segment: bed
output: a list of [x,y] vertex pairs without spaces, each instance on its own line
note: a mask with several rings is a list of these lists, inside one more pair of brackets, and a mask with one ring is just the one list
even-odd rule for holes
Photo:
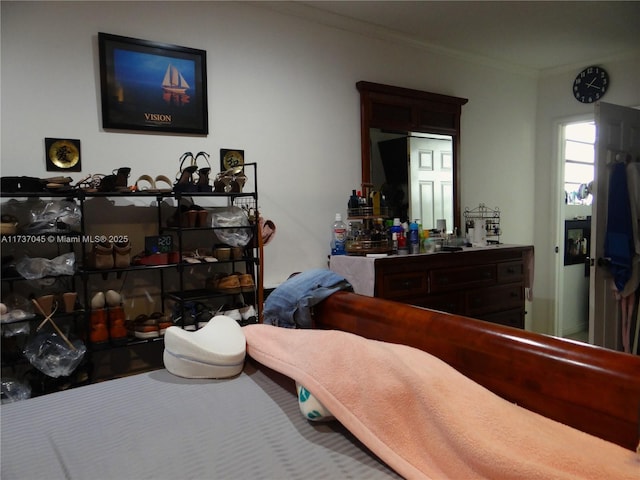
[[[319,378],[279,366],[279,360],[296,351],[300,335],[335,335],[363,344],[406,349],[431,361],[458,371],[493,398],[535,416],[571,425],[556,427],[589,433],[579,439],[603,448],[627,462],[625,472],[640,473],[640,462],[635,452],[638,441],[638,418],[640,407],[640,358],[633,356],[457,316],[339,291],[313,308],[314,330],[305,331],[258,325],[247,333],[247,361],[241,375],[225,380],[199,380],[179,378],[162,369],[1,406],[2,479],[73,478],[81,479],[194,478],[238,479],[243,478],[444,478],[452,475],[422,474],[407,470],[374,441],[361,434],[357,417],[341,417],[340,406],[321,388],[314,392]],[[294,379],[306,384],[322,402],[333,407],[340,422],[310,422],[300,414]],[[266,344],[260,343],[267,329],[277,337],[288,336],[279,353],[264,355]],[[515,478],[513,465],[507,465],[504,478]],[[368,394],[376,389],[374,377],[372,385],[363,385],[362,392]],[[335,378],[348,379],[348,366]],[[487,477],[477,470],[471,478]],[[412,366],[420,370],[419,360]]]

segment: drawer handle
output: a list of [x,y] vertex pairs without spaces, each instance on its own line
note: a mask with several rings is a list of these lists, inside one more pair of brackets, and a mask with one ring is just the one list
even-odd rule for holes
[[507,273],[512,274],[516,273],[515,269],[512,267],[510,267],[507,269]]

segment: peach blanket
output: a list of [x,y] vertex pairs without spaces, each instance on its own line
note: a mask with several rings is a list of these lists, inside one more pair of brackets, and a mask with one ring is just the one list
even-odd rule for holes
[[461,374],[437,358],[415,348],[365,339],[345,332],[314,330],[294,330],[259,324],[244,327],[248,354],[259,362],[300,382],[353,434],[393,469],[406,478],[449,479],[584,479],[640,479],[640,459],[635,453],[539,415],[506,401]]

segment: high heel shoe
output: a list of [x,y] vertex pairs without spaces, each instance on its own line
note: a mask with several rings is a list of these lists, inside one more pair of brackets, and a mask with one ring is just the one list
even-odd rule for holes
[[209,166],[198,169],[198,176],[197,187],[199,192],[212,192],[212,187],[209,183],[209,176],[211,168],[208,158],[209,158],[209,154],[205,152],[201,151],[196,154],[194,161],[197,165],[197,159],[202,156]]
[[239,193],[242,192],[243,187],[246,182],[247,178],[245,174],[244,173],[240,173],[240,174],[233,176],[233,178],[231,182],[230,183],[230,191],[235,193]]
[[111,173],[115,176],[115,191],[125,192],[129,190],[128,184],[128,180],[131,168],[127,167],[121,167]]
[[[173,191],[177,193],[182,192],[194,192],[198,191],[198,187],[193,181],[193,174],[198,168],[192,153],[190,152],[185,152],[180,158],[181,161],[179,177],[174,184]],[[183,168],[183,166],[186,160],[191,161],[188,166]]]

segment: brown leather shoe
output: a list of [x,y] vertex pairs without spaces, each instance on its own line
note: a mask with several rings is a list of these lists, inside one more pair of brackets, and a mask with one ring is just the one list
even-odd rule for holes
[[230,294],[234,294],[241,293],[241,286],[240,281],[238,275],[233,274],[221,278],[218,282],[214,290],[220,293]]
[[126,268],[130,266],[131,262],[131,246],[129,241],[124,242],[117,242],[113,244],[114,268]]
[[110,269],[114,268],[113,244],[109,242],[99,242],[101,243],[94,244],[89,256],[89,266],[93,268],[102,270],[105,269]]
[[253,292],[255,286],[253,278],[251,274],[239,274],[238,276],[241,289],[242,292]]

